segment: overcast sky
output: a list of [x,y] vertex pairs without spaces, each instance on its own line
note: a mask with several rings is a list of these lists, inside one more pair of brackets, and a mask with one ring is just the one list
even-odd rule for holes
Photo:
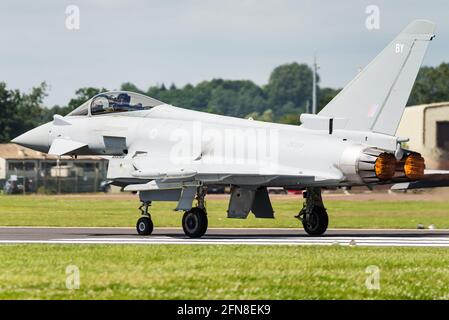
[[[434,66],[449,60],[449,0],[350,1],[248,0],[178,0],[151,1],[125,0],[41,1],[1,0],[0,5],[0,81],[5,81],[9,87],[27,90],[43,81],[51,85],[46,105],[66,104],[77,88],[90,86],[118,89],[123,82],[129,81],[144,89],[159,83],[182,85],[215,78],[236,79],[250,79],[260,85],[267,83],[270,72],[275,66],[290,62],[311,63],[316,50],[320,67],[321,86],[342,87],[412,20],[419,18],[428,19],[437,23],[437,36],[430,46],[423,64]],[[368,16],[365,9],[370,5],[377,5],[380,10],[380,29],[368,30],[364,24]],[[80,11],[80,30],[70,30],[66,28],[67,5],[77,5]]]

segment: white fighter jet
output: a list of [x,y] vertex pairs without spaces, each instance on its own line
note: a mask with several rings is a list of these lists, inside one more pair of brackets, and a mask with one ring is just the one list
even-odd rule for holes
[[54,155],[101,155],[109,158],[108,177],[112,184],[123,187],[124,191],[139,192],[141,216],[136,227],[140,235],[152,234],[153,228],[149,207],[152,201],[177,201],[176,211],[184,211],[182,226],[188,237],[202,237],[208,228],[205,198],[208,185],[226,185],[232,187],[227,217],[245,219],[251,211],[257,218],[274,218],[274,213],[266,187],[304,190],[305,203],[297,216],[308,235],[321,235],[327,230],[328,216],[321,197],[321,189],[328,188],[402,183],[410,187],[428,177],[423,158],[416,152],[402,148],[402,143],[407,141],[407,137],[396,137],[395,133],[429,43],[434,37],[435,23],[418,19],[409,25],[317,115],[301,114],[301,125],[284,125],[230,117],[178,108],[146,96],[129,92],[110,92],[98,94],[66,116],[55,115],[54,120],[29,131],[14,139],[14,143]]

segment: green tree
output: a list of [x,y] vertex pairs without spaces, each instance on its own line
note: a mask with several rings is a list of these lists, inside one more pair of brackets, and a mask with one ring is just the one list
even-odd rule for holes
[[325,107],[341,90],[341,89],[324,88],[320,88],[318,91],[317,104],[317,111],[319,111]]
[[285,114],[280,117],[279,117],[277,122],[285,124],[296,125],[297,125],[301,122],[299,121],[300,115],[298,114]]
[[214,111],[225,115],[243,117],[249,113],[256,111],[257,112],[261,112],[265,110],[267,106],[266,99],[263,90],[252,82],[244,80],[240,81],[222,80],[218,80],[216,79],[208,84],[210,92],[210,99],[207,105],[207,111]]
[[267,85],[265,89],[268,96],[268,102],[271,108],[273,108],[275,115],[281,115],[285,113],[294,111],[297,113],[305,111],[306,100],[307,101],[311,99],[313,83],[312,78],[313,74],[311,69],[308,65],[295,63],[285,64],[275,68],[271,74]]
[[145,92],[139,89],[137,86],[130,82],[126,82],[122,84],[120,90],[124,91],[128,91],[143,94],[145,94]]
[[4,82],[0,82],[0,142],[8,142],[17,136],[35,127],[41,123],[43,114],[44,113],[43,100],[46,95],[47,86],[44,82],[38,86],[33,88],[29,94],[22,93],[18,90],[9,90]]
[[234,80],[212,79],[214,80],[201,82],[195,86],[189,84],[181,88],[177,88],[173,83],[168,91],[164,86],[153,86],[148,89],[147,94],[148,95],[167,103],[186,108],[203,111],[233,116],[242,117],[253,111],[258,111],[263,112],[267,106],[266,96],[262,88],[250,81],[242,80],[234,81]]
[[15,129],[17,117],[17,108],[15,102],[17,99],[17,92],[12,92],[8,90],[4,82],[0,82],[0,142],[8,142],[15,133],[13,132],[18,129],[16,127]]
[[412,105],[425,104],[435,102],[449,101],[449,63],[443,63],[436,67],[422,67],[419,72],[409,99],[407,105]]
[[267,122],[273,122],[274,120],[274,115],[272,110],[270,109],[266,109],[268,110],[265,110],[258,120],[264,121]]

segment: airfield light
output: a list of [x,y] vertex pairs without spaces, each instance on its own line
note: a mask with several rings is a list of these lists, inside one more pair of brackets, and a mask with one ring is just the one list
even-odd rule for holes
[[381,153],[383,154],[380,154],[375,163],[375,172],[377,177],[381,180],[388,180],[394,177],[396,166],[396,160],[393,154],[385,153]]
[[424,176],[425,163],[424,159],[420,154],[416,153],[412,153],[406,158],[404,166],[404,171],[407,178],[414,180],[420,179]]

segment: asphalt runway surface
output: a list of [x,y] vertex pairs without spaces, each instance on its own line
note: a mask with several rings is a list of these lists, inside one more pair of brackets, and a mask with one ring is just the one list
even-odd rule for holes
[[81,228],[39,227],[0,227],[0,244],[135,244],[146,245],[175,244],[179,245],[188,244],[217,244],[221,245],[232,244],[257,245],[327,245],[372,246],[427,247],[449,247],[449,230],[423,230],[401,229],[329,229],[325,235],[320,237],[308,237],[302,229],[232,228],[209,228],[205,236],[199,239],[191,239],[185,236],[181,228],[156,228],[151,236],[138,236],[134,228]]

